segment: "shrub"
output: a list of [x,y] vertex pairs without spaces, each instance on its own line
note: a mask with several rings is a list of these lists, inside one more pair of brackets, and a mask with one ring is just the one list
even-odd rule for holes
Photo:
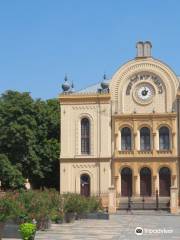
[[87,199],[88,203],[87,206],[88,204],[88,210],[90,213],[95,212],[96,212],[102,209],[101,201],[97,198],[95,197],[90,197]]
[[0,222],[5,222],[9,219],[17,220],[16,219],[17,217],[20,213],[21,209],[17,202],[15,201],[14,200],[11,195],[8,194],[4,196],[5,197],[0,198]]
[[51,218],[51,215],[59,215],[60,212],[62,212],[61,198],[58,192],[53,190],[37,191],[32,191],[34,190],[27,191],[23,190],[19,192],[16,192],[6,193],[5,196],[0,199],[0,221],[3,222],[10,218],[15,220],[20,223],[29,222],[27,221],[32,221],[32,219],[36,219],[38,221],[45,220],[43,219]]
[[63,216],[60,212],[59,214],[57,213],[51,216],[51,220],[56,223],[63,222],[64,218],[64,214]]
[[18,201],[20,205],[24,206],[24,210],[23,214],[26,221],[29,220],[35,219],[38,221],[50,217],[60,211],[61,207],[61,200],[60,196],[58,192],[54,190],[36,191],[31,190],[29,191],[21,191],[16,199],[16,201]]
[[0,222],[4,222],[10,217],[12,213],[12,209],[11,202],[8,201],[8,199],[7,201],[5,197],[4,197],[0,199]]
[[72,213],[76,212],[79,204],[78,201],[78,195],[76,194],[67,193],[69,194],[65,194],[64,197],[64,202],[63,209],[65,213]]
[[24,223],[22,224],[21,224],[19,228],[21,235],[23,239],[24,240],[29,240],[33,239],[33,237],[36,231],[36,227],[35,224],[29,223]]
[[8,193],[0,199],[0,222],[4,222],[9,219],[15,220],[19,223],[31,222],[34,218],[37,222],[37,226],[44,226],[50,223],[49,219],[50,220],[57,221],[63,220],[65,213],[76,213],[78,218],[81,214],[96,212],[102,209],[100,200],[95,197],[89,197],[87,198],[78,194],[69,193],[60,196],[58,192],[54,190],[35,191],[33,190],[27,191],[23,190],[19,192]]
[[102,209],[101,203],[99,199],[95,197],[88,197],[88,198],[77,194],[69,193],[64,195],[63,196],[64,200],[64,204],[63,208],[65,213],[68,213],[73,212],[79,214],[91,212],[95,212],[100,210],[101,209]]

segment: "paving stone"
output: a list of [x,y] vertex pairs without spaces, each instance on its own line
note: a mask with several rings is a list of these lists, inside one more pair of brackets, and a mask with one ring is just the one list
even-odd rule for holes
[[[176,216],[160,214],[152,214],[148,215],[147,213],[139,214],[123,214],[111,215],[109,220],[82,220],[76,221],[72,224],[52,225],[52,229],[47,231],[41,231],[37,232],[35,240],[62,240],[85,240],[102,240],[100,239],[109,240],[142,240],[151,239],[155,240],[168,239],[180,239],[180,216]],[[164,234],[162,233],[147,233],[140,236],[136,236],[135,231],[136,227],[141,227],[144,229],[172,229],[173,233]]]

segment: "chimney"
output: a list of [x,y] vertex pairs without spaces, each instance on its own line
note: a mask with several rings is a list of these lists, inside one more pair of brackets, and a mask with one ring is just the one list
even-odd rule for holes
[[143,57],[144,55],[144,43],[140,41],[139,42],[138,41],[136,45],[137,51],[137,57],[140,58],[138,57]]
[[152,45],[150,41],[146,41],[144,44],[144,57],[151,57],[151,51]]
[[137,56],[135,57],[140,58],[144,58],[151,57],[151,51],[152,45],[150,41],[146,41],[146,42],[139,41],[139,43],[138,41],[136,45],[137,51]]

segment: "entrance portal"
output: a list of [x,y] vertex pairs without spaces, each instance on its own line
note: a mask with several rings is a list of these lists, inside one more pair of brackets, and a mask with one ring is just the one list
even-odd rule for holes
[[122,169],[121,174],[121,195],[124,196],[132,196],[132,170],[130,168],[126,167]]
[[149,168],[145,167],[141,169],[140,174],[140,195],[143,196],[151,196],[151,172]]
[[81,195],[86,196],[84,197],[89,197],[90,195],[90,178],[88,174],[83,174],[82,176],[81,174],[80,181],[80,191]]
[[164,167],[160,169],[159,174],[159,189],[160,193],[159,191],[160,196],[170,196],[170,192],[171,180],[171,174],[169,168],[165,167]]

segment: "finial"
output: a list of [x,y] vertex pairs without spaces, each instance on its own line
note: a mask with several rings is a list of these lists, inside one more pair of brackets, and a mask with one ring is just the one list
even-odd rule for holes
[[103,77],[103,79],[101,83],[101,86],[103,90],[107,90],[109,87],[109,82],[106,76],[106,74],[104,74]]
[[73,81],[71,84],[71,93],[74,93],[75,92],[74,87]]
[[64,79],[64,83],[62,85],[63,92],[67,93],[69,91],[70,87],[70,85],[68,81],[67,75],[65,75]]
[[65,74],[64,81],[66,82],[68,79],[67,74]]

